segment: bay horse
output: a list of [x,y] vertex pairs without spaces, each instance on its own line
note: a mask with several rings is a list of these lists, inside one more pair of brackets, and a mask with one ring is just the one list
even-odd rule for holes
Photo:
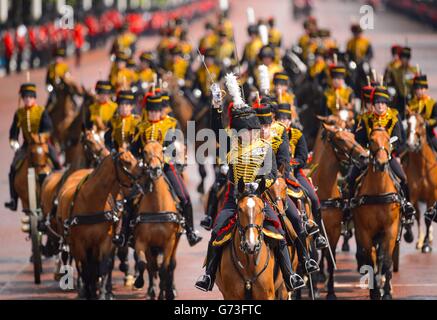
[[430,224],[425,218],[426,226],[426,233],[424,237],[421,227],[421,216],[419,208],[419,202],[424,202],[429,211],[436,204],[437,198],[437,161],[436,156],[427,140],[426,123],[424,119],[420,114],[412,112],[407,112],[408,125],[407,134],[407,145],[408,151],[404,160],[404,165],[409,184],[411,201],[416,210],[416,219],[418,227],[419,237],[417,244],[417,248],[422,250],[423,253],[429,253],[432,249],[430,245],[432,241],[432,232],[430,233]]
[[82,95],[83,91],[81,87],[76,84],[73,80],[69,78],[60,79],[59,83],[55,85],[52,89],[54,93],[55,100],[49,105],[47,107],[49,115],[54,125],[52,139],[55,146],[60,150],[64,150],[68,138],[68,129],[77,115],[76,104],[74,100],[74,95]]
[[[120,219],[121,210],[116,200],[119,193],[125,194],[134,187],[142,171],[141,165],[130,152],[121,148],[116,152],[112,153],[103,160],[98,167],[79,181],[75,181],[66,192],[60,195],[57,215],[65,222],[66,241],[71,251],[71,255],[75,260],[77,269],[84,286],[82,292],[87,299],[96,299],[99,291],[101,298],[112,299],[112,273],[115,251],[112,241],[114,230]],[[103,282],[98,282],[101,276]]]
[[381,296],[380,288],[382,291],[382,299],[392,299],[392,289],[391,285],[393,262],[393,255],[396,244],[400,236],[401,226],[401,200],[391,175],[389,163],[392,149],[390,137],[385,128],[377,127],[372,130],[369,141],[370,160],[366,171],[356,189],[355,197],[351,199],[351,208],[354,222],[357,244],[360,249],[360,254],[363,258],[363,264],[373,267],[373,279],[369,279],[370,298],[380,300]]
[[23,212],[28,212],[29,208],[28,177],[28,168],[35,168],[35,172],[37,180],[36,186],[37,200],[40,198],[41,190],[41,185],[46,177],[51,173],[53,167],[49,159],[49,149],[48,142],[49,138],[47,134],[31,134],[31,138],[26,150],[26,155],[18,166],[19,166],[16,172],[14,180],[14,187],[21,202]]
[[[72,165],[65,171],[56,171],[51,173],[44,181],[41,188],[41,206],[43,217],[46,222],[46,232],[48,237],[46,254],[50,255],[57,252],[56,246],[62,237],[56,230],[58,230],[56,220],[57,202],[57,198],[60,192],[62,186],[70,175],[74,173],[81,168],[85,168],[85,166],[81,166],[77,163]],[[88,153],[96,160],[96,164],[100,162],[104,157],[108,156],[110,152],[106,148],[103,142],[98,135],[91,131],[85,131],[81,140],[82,144],[84,144]]]
[[236,225],[232,233],[232,239],[224,246],[216,278],[216,283],[225,300],[262,300],[287,299],[287,291],[282,288],[283,282],[277,279],[282,279],[282,275],[275,263],[274,251],[264,240],[263,226],[264,222],[264,201],[261,197],[259,190],[263,190],[262,183],[257,189],[248,191],[241,179],[238,184],[239,195],[237,200]]
[[[164,154],[162,145],[157,141],[152,140],[147,142],[143,149],[145,178],[145,193],[142,197],[138,206],[137,217],[133,232],[135,241],[134,246],[137,258],[137,268],[139,273],[133,285],[137,288],[142,288],[144,285],[144,272],[147,268],[149,279],[149,286],[147,292],[147,296],[152,300],[156,298],[154,286],[154,279],[159,274],[160,281],[159,286],[160,289],[158,299],[172,300],[175,298],[174,281],[174,272],[176,265],[176,252],[182,231],[181,222],[181,218],[169,185],[163,173],[164,159]],[[158,257],[161,253],[163,258],[160,266],[158,263]]]
[[[312,176],[313,183],[318,188],[317,192],[320,199],[322,216],[331,251],[334,259],[336,255],[336,249],[341,233],[341,226],[343,218],[343,211],[344,201],[340,192],[338,179],[340,171],[340,165],[343,163],[351,164],[356,163],[358,164],[363,163],[368,159],[368,152],[359,144],[355,140],[354,134],[340,127],[322,122],[322,127],[324,131],[320,153],[320,158],[324,161],[320,161],[317,168]],[[328,262],[328,270],[329,276],[327,284],[327,300],[336,299],[334,284],[334,264],[330,256],[329,249],[323,249],[322,260],[326,258]],[[323,272],[323,266],[320,271]]]

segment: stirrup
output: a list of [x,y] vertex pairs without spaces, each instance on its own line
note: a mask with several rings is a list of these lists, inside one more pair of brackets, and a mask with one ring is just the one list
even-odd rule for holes
[[292,291],[294,291],[304,287],[305,286],[305,282],[301,276],[296,273],[290,275],[288,280],[288,284]]
[[195,286],[198,289],[205,292],[211,291],[213,286],[212,280],[210,275],[206,274],[202,276],[196,281]]
[[205,229],[208,231],[210,231],[212,228],[213,220],[212,222],[212,217],[208,216],[205,217],[205,218],[201,220],[200,225]]
[[325,237],[321,235],[319,235],[315,240],[316,249],[320,250],[328,247],[328,243]]
[[309,258],[311,259],[306,260],[305,263],[305,269],[308,274],[310,274],[316,272],[320,270],[318,263],[313,259]]
[[307,235],[307,236],[311,236],[319,232],[319,227],[313,220],[313,225],[309,225],[311,224],[307,221],[305,223],[305,231]]

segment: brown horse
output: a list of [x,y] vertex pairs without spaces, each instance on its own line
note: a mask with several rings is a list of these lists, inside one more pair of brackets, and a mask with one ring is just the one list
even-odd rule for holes
[[418,224],[419,239],[417,244],[417,248],[422,250],[422,252],[427,253],[431,251],[432,234],[430,231],[429,225],[426,220],[426,233],[424,237],[421,227],[421,216],[419,208],[419,202],[424,202],[429,210],[434,206],[437,200],[437,160],[435,154],[427,141],[426,123],[424,119],[420,114],[410,112],[407,116],[408,120],[407,141],[408,152],[406,156],[404,163],[406,173],[409,183],[411,201],[415,207],[416,211],[416,220]]
[[[368,152],[360,145],[355,140],[354,134],[340,127],[333,126],[322,123],[322,127],[325,131],[321,149],[320,158],[324,161],[320,161],[317,168],[312,177],[314,185],[318,188],[317,192],[321,203],[322,218],[324,222],[326,233],[334,260],[337,245],[341,232],[341,225],[343,218],[343,200],[338,187],[338,178],[340,171],[340,164],[343,162],[351,163],[349,162],[364,163],[368,158]],[[328,263],[328,269],[329,277],[327,285],[328,292],[327,299],[336,299],[334,287],[334,264],[330,256],[328,249],[325,249],[322,258],[326,256]]]
[[95,96],[91,93],[86,90],[84,90],[83,102],[81,106],[79,111],[75,117],[73,121],[68,128],[66,134],[67,140],[65,144],[65,164],[69,164],[73,167],[77,169],[81,168],[90,167],[90,166],[86,164],[85,151],[84,153],[83,145],[81,140],[83,128],[83,124],[85,121],[85,116],[87,111],[89,107],[95,100]]
[[[53,172],[45,179],[41,189],[41,206],[43,217],[47,221],[47,230],[48,240],[47,245],[56,245],[60,239],[60,235],[57,231],[56,213],[57,209],[56,200],[63,184],[69,176],[82,167],[77,163],[77,165],[72,164],[67,171],[57,171]],[[96,165],[105,157],[109,155],[109,153],[99,136],[97,136],[91,131],[84,131],[81,141],[86,147],[87,152],[92,158],[96,160]],[[55,253],[58,250],[52,250],[56,247],[47,248]],[[51,256],[50,251],[46,253]]]
[[239,195],[237,205],[237,215],[236,226],[232,232],[232,239],[224,247],[219,267],[217,272],[216,283],[225,300],[236,300],[249,299],[260,300],[287,299],[286,290],[283,289],[283,282],[277,279],[282,279],[281,273],[275,265],[274,253],[264,240],[263,232],[264,216],[263,212],[265,204],[258,191],[246,192],[244,184],[239,183]]
[[[78,272],[84,286],[82,291],[86,299],[96,299],[98,290],[102,298],[110,299],[113,297],[112,290],[112,272],[114,261],[114,247],[112,243],[113,234],[120,214],[116,201],[119,193],[125,194],[133,188],[141,172],[141,167],[138,162],[130,152],[120,149],[117,153],[111,154],[104,159],[97,168],[78,182],[74,181],[65,192],[59,195],[58,217],[61,217],[61,221],[66,221],[66,242],[71,250],[71,254],[75,261]],[[100,284],[98,280],[100,276],[103,280]]]
[[26,155],[17,169],[14,180],[14,187],[21,202],[23,211],[26,212],[29,210],[28,176],[28,168],[35,168],[35,172],[37,179],[36,188],[37,195],[36,199],[40,198],[40,188],[42,183],[46,176],[50,174],[52,167],[48,154],[49,150],[48,143],[48,136],[45,134],[31,134],[31,141],[27,146]]
[[75,94],[80,96],[83,92],[82,88],[77,85],[71,78],[67,78],[65,79],[61,79],[59,83],[53,87],[54,96],[54,100],[48,107],[48,111],[54,126],[52,138],[55,146],[62,150],[64,149],[68,138],[68,129],[76,117],[77,112],[76,104],[73,98]]
[[[159,299],[174,300],[175,294],[173,287],[174,279],[174,272],[176,265],[176,252],[182,230],[180,218],[175,201],[169,189],[169,186],[163,174],[164,157],[162,145],[156,141],[149,141],[144,148],[144,160],[146,176],[145,186],[145,192],[140,201],[138,208],[138,214],[134,231],[135,245],[135,251],[138,257],[137,264],[139,274],[133,285],[137,288],[142,288],[144,285],[144,272],[147,267],[149,279],[149,286],[147,293],[150,299],[155,299],[154,279],[159,273],[160,283]],[[163,257],[161,266],[158,263],[158,257],[161,253]]]
[[351,201],[357,244],[361,250],[360,254],[363,258],[363,263],[373,268],[373,279],[369,279],[370,299],[381,299],[380,287],[383,291],[382,299],[392,299],[391,285],[393,256],[394,250],[400,231],[401,220],[400,199],[395,184],[390,175],[389,163],[391,151],[390,137],[385,128],[377,127],[371,132],[369,140],[370,161],[367,170],[357,188],[356,195]]

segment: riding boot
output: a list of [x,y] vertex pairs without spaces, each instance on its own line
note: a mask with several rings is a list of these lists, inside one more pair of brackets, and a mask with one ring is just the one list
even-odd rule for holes
[[218,187],[217,189],[215,184],[211,189],[208,198],[206,216],[201,220],[200,225],[208,231],[212,229],[213,221],[213,216],[215,216],[217,210],[218,204],[218,199],[217,195]]
[[298,236],[295,241],[295,244],[299,261],[300,265],[304,267],[307,274],[309,274],[315,272],[319,270],[319,267],[316,261],[309,256],[306,247],[306,234],[303,230]]
[[322,224],[321,209],[317,208],[313,210],[314,220],[318,227],[317,227],[318,231],[314,233],[314,237],[316,248],[316,249],[320,250],[325,248],[329,245],[324,235],[321,235],[321,229],[324,234],[324,230],[320,227]]
[[289,292],[304,287],[305,283],[301,276],[294,272],[292,268],[292,265],[289,253],[288,248],[284,240],[280,241],[275,250],[277,261],[280,267],[284,280],[286,286]]
[[222,251],[222,247],[217,247],[212,245],[212,239],[208,245],[206,265],[205,275],[204,275],[195,283],[195,287],[203,291],[211,291],[214,285],[217,267],[218,267]]
[[193,211],[192,206],[190,202],[189,202],[183,206],[183,215],[185,219],[185,228],[188,241],[190,246],[194,246],[195,245],[202,240],[202,237],[197,234],[194,229],[193,218]]
[[12,166],[9,173],[9,185],[11,201],[4,203],[5,207],[10,209],[11,211],[15,211],[17,210],[18,200],[18,196],[16,192],[14,186],[15,170]]
[[55,150],[53,146],[49,145],[49,155],[50,159],[53,164],[55,170],[60,170],[62,169],[62,165],[60,163]]
[[412,224],[413,222],[414,216],[416,212],[414,206],[411,204],[410,199],[410,194],[408,185],[404,182],[401,182],[401,187],[403,195],[405,200],[403,204],[402,209],[405,219],[405,224]]

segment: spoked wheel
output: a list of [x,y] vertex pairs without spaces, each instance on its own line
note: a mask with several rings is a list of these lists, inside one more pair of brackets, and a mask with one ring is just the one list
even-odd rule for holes
[[30,214],[30,235],[32,246],[32,259],[34,271],[34,284],[41,284],[42,263],[41,248],[41,234],[38,228],[38,216],[34,214]]
[[393,254],[393,270],[394,272],[398,272],[399,270],[399,265],[400,247],[400,242],[397,242],[394,249]]

